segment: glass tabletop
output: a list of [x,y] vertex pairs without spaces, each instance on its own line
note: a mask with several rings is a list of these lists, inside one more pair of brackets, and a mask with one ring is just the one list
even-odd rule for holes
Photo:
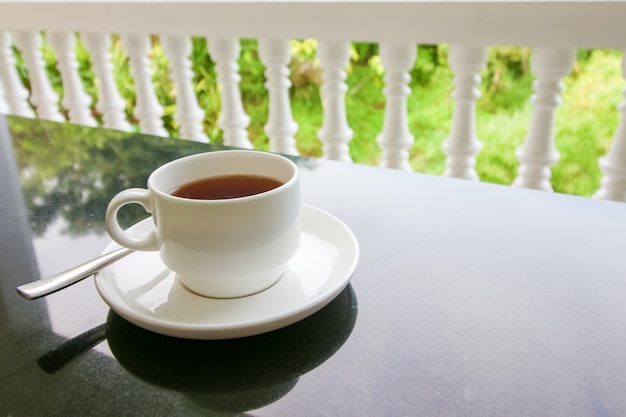
[[[311,416],[427,415],[432,416],[626,415],[626,361],[622,358],[626,348],[626,256],[626,205],[617,203],[294,156],[301,172],[303,203],[324,210],[342,220],[357,235],[362,255],[350,285],[322,310],[292,325],[257,336],[225,340],[187,340],[160,335],[135,326],[109,310],[90,279],[39,300],[28,301],[16,295],[16,286],[51,275],[96,256],[110,243],[103,224],[107,202],[123,188],[145,187],[148,174],[160,164],[193,153],[220,150],[221,146],[14,117],[0,118],[0,414],[15,416],[49,415],[140,416],[198,415]],[[141,208],[126,207],[119,216],[129,226],[146,217]]]

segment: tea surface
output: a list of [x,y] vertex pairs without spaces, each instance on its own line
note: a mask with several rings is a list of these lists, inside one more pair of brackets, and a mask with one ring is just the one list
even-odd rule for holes
[[171,195],[183,198],[210,200],[216,200],[237,198],[249,196],[265,192],[281,186],[283,183],[273,178],[254,175],[228,175],[222,176],[209,177],[188,183],[181,186],[170,192]]

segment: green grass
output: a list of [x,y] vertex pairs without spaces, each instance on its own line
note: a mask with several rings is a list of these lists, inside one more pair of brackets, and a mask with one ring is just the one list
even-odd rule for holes
[[567,88],[563,93],[564,103],[557,116],[557,136],[556,145],[561,154],[561,159],[553,171],[553,183],[557,191],[581,195],[591,195],[600,185],[601,174],[598,164],[598,159],[607,153],[619,122],[620,113],[616,107],[623,98],[621,91],[623,84],[620,67],[621,61],[621,54],[609,51],[594,51],[589,60],[572,75],[565,80]]
[[[586,50],[580,52],[578,61],[572,73],[564,81],[563,104],[556,112],[555,144],[562,157],[553,168],[552,183],[557,192],[589,196],[598,188],[601,176],[597,161],[609,148],[621,116],[616,106],[622,99],[621,90],[624,84],[620,69],[621,53],[616,51]],[[533,111],[530,101],[533,78],[530,67],[530,48],[490,48],[490,59],[482,74],[481,97],[477,102],[476,117],[477,135],[482,144],[476,168],[481,180],[501,184],[511,184],[519,168],[514,152],[524,141]],[[449,135],[454,104],[450,97],[453,75],[447,64],[447,46],[435,46],[420,46],[416,63],[412,71],[411,93],[408,98],[408,124],[415,141],[409,152],[411,165],[414,171],[440,175],[446,166],[442,145]],[[345,97],[349,125],[355,133],[349,145],[354,162],[373,165],[380,164],[380,150],[375,140],[383,127],[385,105],[383,73],[376,44],[354,44],[347,78],[348,90]],[[298,149],[302,155],[317,157],[322,156],[322,145],[316,135],[322,124],[322,109],[319,95],[320,71],[315,59],[315,41],[292,42],[293,59],[291,65],[293,86],[291,90],[292,114],[299,126],[296,136]],[[268,101],[264,83],[264,68],[259,60],[256,41],[244,39],[239,61],[241,78],[240,88],[245,109],[250,116],[249,136],[256,148],[269,149],[269,141],[263,129],[268,114]],[[206,114],[204,122],[205,130],[213,142],[222,143],[222,133],[217,124],[220,106],[220,96],[216,83],[215,66],[207,52],[206,41],[194,38],[191,60],[195,75],[193,82],[200,104]],[[164,108],[164,124],[172,136],[177,136],[178,126],[173,118],[175,107],[175,89],[168,75],[168,62],[155,37],[151,54],[153,74],[157,95]],[[127,104],[126,112],[133,123],[134,87],[128,68],[128,59],[123,53],[118,39],[114,37],[112,55],[118,87]],[[79,43],[78,54],[80,70],[87,92],[95,98],[96,89],[87,54]],[[55,89],[62,96],[60,77],[54,65],[54,52],[44,47],[44,57]],[[18,69],[28,87],[27,75],[18,53]]]

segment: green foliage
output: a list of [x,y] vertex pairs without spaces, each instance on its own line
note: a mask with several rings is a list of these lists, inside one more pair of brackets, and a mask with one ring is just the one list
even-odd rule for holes
[[501,111],[510,112],[519,111],[526,103],[531,91],[533,78],[530,73],[530,48],[501,47],[501,48],[490,48],[490,55],[485,69],[481,75],[484,81],[481,87],[483,95],[490,99],[481,101],[481,109],[490,113],[496,113]]
[[[552,183],[557,191],[590,196],[599,185],[598,158],[607,152],[620,115],[615,108],[621,97],[620,90],[623,82],[619,68],[621,53],[614,51],[580,50],[572,74],[565,79],[564,104],[557,112],[556,143],[562,158],[553,169]],[[477,158],[477,169],[481,180],[509,185],[516,175],[518,166],[514,151],[523,142],[532,115],[531,98],[533,77],[530,67],[531,48],[495,47],[490,49],[488,64],[482,72],[481,96],[476,108],[477,134],[484,147]],[[448,45],[419,45],[414,66],[410,71],[412,91],[408,98],[408,120],[415,142],[409,151],[411,164],[415,171],[437,174],[443,173],[445,158],[441,146],[447,138],[452,119],[453,103],[450,98],[453,76],[447,62]],[[381,152],[375,140],[384,123],[385,98],[382,93],[385,71],[380,59],[378,45],[370,43],[353,43],[348,71],[346,101],[348,121],[355,134],[349,146],[351,154],[356,163],[379,164]],[[322,124],[322,107],[319,88],[322,82],[321,70],[316,55],[317,41],[308,39],[291,41],[292,59],[289,65],[292,87],[290,91],[293,116],[300,128],[295,137],[301,155],[319,157],[322,153],[322,146],[316,135]],[[263,65],[259,59],[257,41],[245,39],[241,43],[241,53],[238,61],[241,77],[240,88],[245,110],[251,118],[249,137],[257,148],[269,149],[269,141],[263,128],[269,110]],[[218,125],[221,104],[215,65],[209,56],[205,38],[193,38],[190,60],[194,74],[192,82],[199,104],[205,112],[204,127],[213,143],[223,143],[222,132]],[[157,38],[153,36],[150,57],[156,94],[164,109],[164,124],[171,136],[177,137],[179,125],[174,118],[176,91],[169,76],[168,63]],[[126,112],[138,131],[137,122],[132,115],[135,104],[134,85],[128,62],[118,38],[114,36],[111,51],[116,83],[127,104]],[[77,47],[80,74],[87,91],[96,102],[97,81],[92,72],[88,54],[79,40]],[[56,68],[54,52],[44,45],[43,54],[47,70],[55,90],[62,96],[61,78]],[[18,72],[28,89],[30,84],[21,56],[16,49]],[[94,107],[93,112],[96,117],[102,118]]]
[[447,45],[420,45],[418,48],[416,61],[410,73],[412,79],[412,83],[422,86],[428,86],[438,71],[449,71],[447,64]]

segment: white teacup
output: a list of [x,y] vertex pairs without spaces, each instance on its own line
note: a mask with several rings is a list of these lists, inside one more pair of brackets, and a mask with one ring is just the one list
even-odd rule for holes
[[[106,214],[106,225],[111,238],[120,245],[131,249],[145,251],[158,251],[165,265],[172,270],[186,287],[201,295],[218,298],[232,298],[250,295],[267,289],[281,277],[290,258],[296,253],[300,240],[300,186],[297,166],[287,158],[274,154],[257,151],[232,150],[212,152],[189,156],[168,163],[155,170],[148,178],[147,189],[134,188],[122,191],[110,201]],[[271,190],[242,197],[222,199],[193,199],[174,196],[172,192],[182,186],[205,178],[233,175],[250,175],[276,179],[283,184]],[[119,208],[130,203],[141,204],[152,216],[155,228],[146,236],[134,236],[122,229],[116,219]]]

